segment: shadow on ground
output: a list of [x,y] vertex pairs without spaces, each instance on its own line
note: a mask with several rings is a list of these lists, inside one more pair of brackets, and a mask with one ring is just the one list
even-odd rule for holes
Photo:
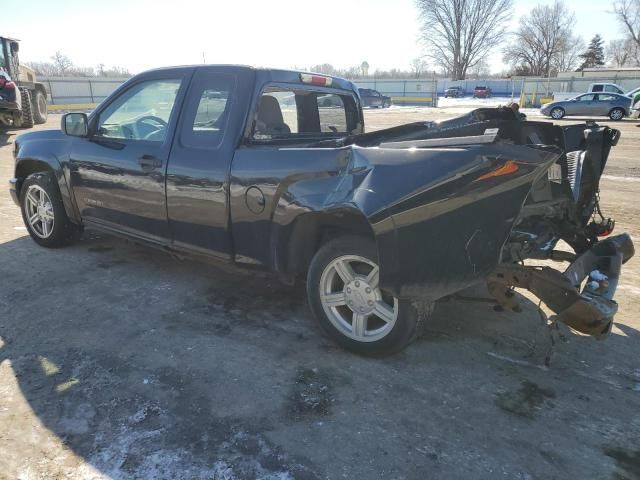
[[[106,236],[88,235],[79,245],[63,250],[40,250],[26,237],[0,245],[0,311],[0,364],[10,368],[20,391],[7,411],[25,400],[34,415],[0,416],[0,431],[7,432],[13,461],[5,470],[16,476],[26,470],[83,479],[87,467],[112,478],[312,479],[321,478],[495,478],[502,474],[510,478],[631,478],[638,473],[637,439],[640,374],[636,369],[639,333],[628,326],[604,343],[566,333],[549,370],[543,367],[550,340],[534,305],[526,300],[523,314],[495,314],[487,304],[451,302],[439,306],[423,338],[398,356],[382,360],[360,358],[342,351],[319,331],[306,308],[303,289],[283,287],[269,275],[187,262]],[[34,431],[33,421],[40,422],[82,461],[48,453],[35,435],[23,438],[17,432]]]

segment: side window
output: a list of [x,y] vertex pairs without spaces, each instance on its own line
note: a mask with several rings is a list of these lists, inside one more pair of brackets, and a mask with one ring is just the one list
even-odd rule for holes
[[298,113],[295,92],[286,90],[272,90],[265,91],[261,97],[259,102],[254,133],[254,138],[260,139],[269,138],[276,136],[286,136],[290,134],[298,132]]
[[262,141],[276,139],[328,136],[339,134],[359,133],[361,129],[359,118],[359,108],[352,94],[347,92],[343,95],[304,88],[294,88],[289,89],[277,87],[266,88],[259,101],[254,123],[253,138]]
[[601,101],[614,101],[618,98],[616,96],[608,94],[599,94],[598,96],[598,100]]
[[592,89],[593,92],[602,92],[603,90],[603,85],[594,85]]
[[230,112],[235,82],[234,77],[227,75],[208,72],[204,70],[196,73],[185,104],[180,139],[182,145],[193,148],[214,149],[218,147],[222,141]]
[[623,93],[620,89],[613,85],[607,85],[604,90],[605,92],[614,93],[623,94]]
[[147,81],[136,85],[123,93],[100,114],[96,136],[105,138],[129,140],[143,140],[157,142],[163,142],[166,137],[168,126],[181,82],[181,79],[160,79]]
[[320,131],[323,132],[331,133],[347,132],[347,128],[345,107],[342,98],[338,95],[330,94],[330,95],[317,96],[317,104],[319,113],[320,127]]
[[579,101],[593,101],[595,96],[596,95],[590,94],[586,95],[583,95],[579,97],[578,98]]

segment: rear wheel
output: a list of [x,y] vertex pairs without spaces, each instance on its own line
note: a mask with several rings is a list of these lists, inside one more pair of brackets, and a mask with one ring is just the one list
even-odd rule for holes
[[33,93],[32,103],[33,119],[35,124],[42,124],[47,121],[48,113],[47,103],[46,98],[42,91],[36,89]]
[[610,111],[609,116],[611,120],[617,121],[622,120],[625,115],[625,113],[623,109],[619,108],[615,108]]
[[381,356],[392,354],[402,349],[415,339],[418,333],[421,317],[415,306],[411,302],[399,299],[379,288],[379,268],[375,243],[367,238],[350,236],[335,239],[324,245],[314,256],[307,276],[307,294],[311,309],[323,328],[343,347],[358,354]]
[[78,239],[82,231],[81,227],[72,223],[67,217],[57,183],[53,175],[49,172],[33,173],[25,180],[20,190],[20,202],[24,224],[33,240],[40,245],[46,247],[59,247],[71,244]]
[[32,107],[30,90],[22,89],[20,90],[21,96],[21,108],[22,108],[20,125],[19,126],[23,128],[29,128],[33,127],[34,123],[33,111]]
[[565,115],[565,111],[564,109],[560,107],[556,107],[551,110],[550,115],[553,119],[562,119]]

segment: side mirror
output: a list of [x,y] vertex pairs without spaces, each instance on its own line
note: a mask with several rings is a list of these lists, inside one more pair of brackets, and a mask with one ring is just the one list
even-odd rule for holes
[[65,114],[62,116],[61,125],[61,129],[63,133],[70,136],[83,137],[88,137],[88,116],[84,113],[74,112]]

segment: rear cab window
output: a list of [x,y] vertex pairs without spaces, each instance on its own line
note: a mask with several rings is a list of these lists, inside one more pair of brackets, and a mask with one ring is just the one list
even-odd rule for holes
[[258,101],[251,138],[255,141],[262,142],[287,141],[300,141],[341,137],[362,132],[360,113],[353,91],[279,84],[267,86],[262,92]]

